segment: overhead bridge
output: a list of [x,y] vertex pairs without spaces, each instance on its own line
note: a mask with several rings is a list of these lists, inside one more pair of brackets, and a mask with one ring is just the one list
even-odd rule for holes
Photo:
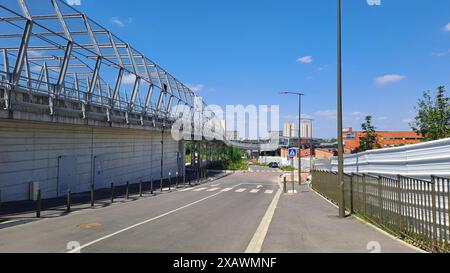
[[[78,192],[86,191],[93,185],[97,188],[106,187],[111,183],[122,184],[168,178],[169,173],[184,176],[185,141],[195,141],[195,148],[206,144],[211,150],[205,161],[215,159],[213,147],[224,144],[245,148],[242,144],[226,140],[224,131],[214,114],[203,110],[207,106],[203,101],[199,111],[195,105],[200,99],[193,91],[142,53],[84,14],[62,1],[56,0],[29,1],[21,0],[9,0],[0,4],[0,198],[4,201],[21,200],[33,198],[31,188],[40,187],[44,199],[64,195],[67,191]],[[171,132],[173,125],[180,120],[184,127],[190,127],[191,133],[181,141],[173,138]],[[200,167],[205,159],[197,158],[194,162]]]

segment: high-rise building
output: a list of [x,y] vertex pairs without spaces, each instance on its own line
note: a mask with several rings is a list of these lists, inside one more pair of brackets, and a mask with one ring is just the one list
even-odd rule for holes
[[295,123],[292,123],[286,122],[284,126],[283,136],[288,138],[292,138],[296,137]]
[[310,119],[304,119],[303,121],[302,119],[301,134],[301,138],[304,139],[312,139],[313,133],[312,135],[313,121]]

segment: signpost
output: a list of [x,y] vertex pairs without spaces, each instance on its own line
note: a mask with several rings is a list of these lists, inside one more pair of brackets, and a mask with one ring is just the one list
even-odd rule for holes
[[288,157],[291,161],[292,171],[292,194],[295,194],[295,169],[294,160],[297,156],[297,148],[289,148],[288,151]]

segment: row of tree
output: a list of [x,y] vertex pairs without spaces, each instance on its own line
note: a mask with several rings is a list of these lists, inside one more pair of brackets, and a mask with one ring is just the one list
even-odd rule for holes
[[[424,141],[431,141],[450,137],[450,98],[446,96],[445,86],[439,86],[433,98],[431,91],[424,92],[422,97],[415,108],[417,114],[414,120],[410,125],[413,131],[424,137]],[[372,116],[367,116],[364,123],[361,125],[364,135],[360,139],[360,151],[365,151],[380,148],[380,146],[376,129],[372,124]]]

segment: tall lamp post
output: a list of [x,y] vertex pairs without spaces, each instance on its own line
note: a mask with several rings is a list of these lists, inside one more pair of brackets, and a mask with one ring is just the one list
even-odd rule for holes
[[298,151],[299,155],[298,162],[298,170],[299,186],[301,183],[301,140],[301,108],[302,96],[304,96],[304,94],[299,92],[282,92],[279,94],[286,95],[297,95],[299,98],[299,111],[298,115],[299,123],[298,138],[299,136],[298,147]]
[[337,48],[337,57],[338,61],[337,74],[337,105],[338,139],[338,178],[340,190],[339,215],[339,217],[344,218],[345,216],[345,208],[344,187],[344,183],[343,179],[344,173],[344,169],[343,162],[344,164],[343,155],[344,151],[343,142],[343,132],[342,109],[342,67],[341,60],[342,56],[341,47],[341,0],[338,0],[338,12],[337,23],[338,27]]

